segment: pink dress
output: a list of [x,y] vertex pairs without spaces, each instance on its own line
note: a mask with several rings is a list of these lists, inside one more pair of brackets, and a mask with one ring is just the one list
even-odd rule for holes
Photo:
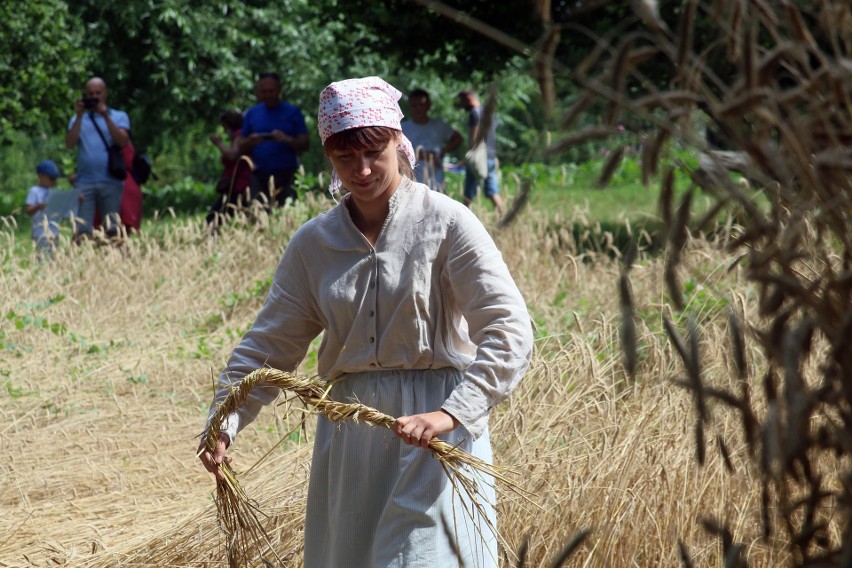
[[128,174],[124,181],[124,190],[120,210],[120,218],[128,234],[132,229],[136,231],[140,231],[142,216],[142,193],[139,185],[130,173],[132,169],[133,160],[135,155],[135,149],[132,143],[130,143],[122,149],[123,151],[128,170]]

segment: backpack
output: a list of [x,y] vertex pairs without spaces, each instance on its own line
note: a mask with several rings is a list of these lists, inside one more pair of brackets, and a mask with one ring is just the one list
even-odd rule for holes
[[132,163],[131,174],[137,184],[141,185],[147,182],[152,175],[152,169],[150,161],[146,157],[139,153],[135,153]]

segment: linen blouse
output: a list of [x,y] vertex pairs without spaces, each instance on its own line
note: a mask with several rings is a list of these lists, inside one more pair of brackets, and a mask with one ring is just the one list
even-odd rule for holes
[[[464,372],[464,378],[441,407],[457,419],[475,440],[487,427],[489,410],[509,395],[530,365],[533,341],[531,323],[524,301],[496,245],[478,218],[465,205],[404,177],[389,202],[390,212],[373,247],[354,224],[344,202],[307,222],[294,233],[275,272],[270,292],[254,323],[234,351],[220,377],[216,401],[225,400],[231,385],[262,365],[292,372],[304,357],[312,339],[324,332],[318,355],[318,374],[330,381],[346,373],[392,369],[456,368]],[[278,387],[257,385],[221,428],[233,439],[242,428],[255,419],[262,405],[271,403],[279,393]]]

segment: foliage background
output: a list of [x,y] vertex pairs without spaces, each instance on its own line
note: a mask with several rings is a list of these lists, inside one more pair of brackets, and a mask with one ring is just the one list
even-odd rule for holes
[[[66,171],[72,171],[75,153],[64,148],[63,137],[73,106],[87,77],[98,75],[108,81],[110,105],[130,113],[134,144],[152,159],[157,178],[144,188],[149,214],[163,205],[198,210],[212,198],[212,183],[218,172],[218,157],[207,136],[218,127],[218,117],[225,108],[247,109],[253,102],[253,84],[258,72],[273,70],[282,75],[285,98],[303,109],[311,132],[315,131],[316,101],[319,90],[332,81],[355,76],[380,75],[405,93],[418,86],[432,93],[434,116],[442,117],[464,133],[465,113],[453,107],[455,93],[469,85],[484,94],[493,80],[499,80],[500,158],[506,166],[548,159],[540,154],[543,133],[551,127],[543,110],[529,60],[523,53],[433,12],[417,0],[366,3],[359,0],[300,0],[238,1],[132,0],[117,5],[91,0],[40,2],[6,3],[0,8],[0,207],[0,215],[19,214],[37,162],[51,157]],[[489,2],[446,2],[488,26],[502,30],[522,44],[534,47],[543,29],[531,1],[515,0],[497,5]],[[611,27],[625,9],[616,3],[604,16],[589,21],[585,11],[557,2],[551,9],[554,19],[564,21],[573,17],[577,26]],[[308,176],[317,176],[326,166],[317,137],[302,158]],[[571,62],[589,42],[577,33],[560,54]],[[572,103],[575,91],[567,84],[560,92],[562,106]],[[581,151],[568,159],[589,157]]]

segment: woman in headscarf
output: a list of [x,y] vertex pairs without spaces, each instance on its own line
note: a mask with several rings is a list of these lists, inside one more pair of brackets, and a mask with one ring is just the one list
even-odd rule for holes
[[[398,418],[390,431],[352,423],[338,424],[319,416],[312,460],[305,527],[305,567],[372,567],[497,566],[497,541],[488,526],[496,525],[493,480],[483,480],[479,487],[485,518],[465,513],[464,498],[455,493],[438,461],[425,448],[435,435],[490,463],[488,411],[507,397],[527,370],[532,350],[531,324],[524,302],[499,251],[480,221],[464,205],[413,181],[414,151],[400,129],[399,91],[376,76],[332,83],[320,93],[319,133],[333,169],[331,194],[342,195],[336,207],[304,224],[291,239],[275,273],[270,293],[251,330],[242,338],[221,375],[211,413],[243,376],[264,365],[287,371],[296,369],[316,335],[324,334],[318,357],[318,374],[333,383],[329,396],[336,401],[357,401]],[[199,454],[206,468],[215,476],[235,435],[278,395],[277,388],[258,386],[224,424],[216,451]]]

